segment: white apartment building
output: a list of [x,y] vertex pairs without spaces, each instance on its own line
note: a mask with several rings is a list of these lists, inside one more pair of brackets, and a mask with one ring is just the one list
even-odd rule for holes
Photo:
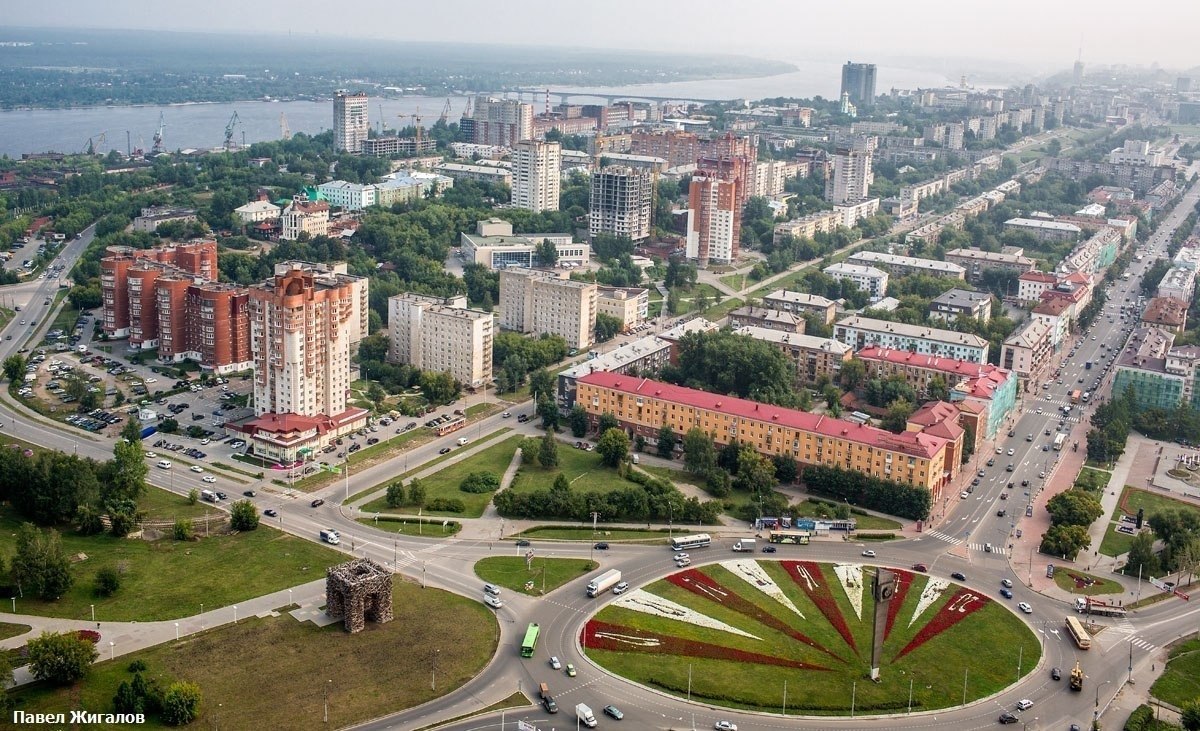
[[899,350],[978,363],[987,363],[988,341],[980,336],[918,325],[853,316],[838,321],[834,328],[834,337],[857,351],[870,346]]
[[1045,367],[1052,361],[1054,332],[1053,325],[1044,319],[1032,318],[1003,342],[1000,367],[1010,370],[1025,378]]
[[835,204],[854,203],[868,198],[869,186],[873,183],[872,162],[873,152],[871,144],[862,141],[856,141],[853,146],[840,148],[830,157],[831,171],[826,181],[825,199]]
[[886,295],[889,276],[886,272],[873,267],[839,262],[824,268],[823,273],[834,279],[852,281],[860,291],[867,292],[873,301],[877,301]]
[[599,286],[597,296],[597,312],[616,318],[622,322],[621,332],[628,332],[647,320],[648,315],[649,301],[649,290],[642,288],[624,288]]
[[389,361],[408,365],[428,371],[446,372],[466,387],[479,388],[492,379],[492,357],[494,330],[494,319],[491,313],[467,308],[466,297],[440,298],[403,292],[388,299]]
[[348,211],[358,211],[376,204],[377,200],[377,189],[374,185],[354,183],[342,180],[335,180],[320,184],[317,189],[325,198],[331,206]]
[[895,276],[920,275],[961,279],[965,279],[965,270],[960,265],[938,260],[896,255],[879,252],[864,251],[856,253],[845,259],[848,263],[871,266],[884,270]]
[[512,203],[514,207],[527,209],[536,212],[558,210],[561,185],[561,143],[532,140],[523,140],[517,143],[514,158],[512,192]]
[[592,345],[597,311],[597,284],[570,280],[550,273],[523,269],[501,269],[500,274],[500,327],[524,333],[560,335],[571,348],[583,349]]
[[442,163],[433,167],[434,171],[455,180],[472,180],[480,182],[512,186],[513,177],[511,169],[505,166],[456,163]]
[[242,224],[249,224],[272,220],[280,217],[282,209],[269,201],[261,200],[255,200],[235,209],[234,214]]
[[1126,140],[1122,148],[1118,148],[1111,151],[1108,156],[1108,162],[1115,164],[1129,164],[1156,167],[1164,164],[1165,154],[1163,150],[1158,148],[1151,148],[1149,142],[1145,140]]
[[649,171],[626,166],[608,166],[592,173],[590,199],[589,224],[589,235],[593,238],[599,235],[606,235],[624,238],[637,242],[647,239],[651,231],[651,211],[654,193],[654,177]]
[[363,92],[353,93],[339,90],[334,96],[333,117],[334,142],[336,150],[360,154],[363,141],[367,139],[369,126],[368,113],[368,96]]
[[323,201],[309,201],[304,195],[299,195],[282,211],[280,240],[297,240],[302,233],[306,233],[311,237],[328,235],[329,216],[330,205]]

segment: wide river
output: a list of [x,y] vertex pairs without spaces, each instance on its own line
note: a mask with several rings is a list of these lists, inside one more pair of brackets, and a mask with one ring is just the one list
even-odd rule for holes
[[[318,133],[332,126],[332,102],[301,101],[277,102],[248,101],[229,103],[103,107],[89,108],[0,111],[0,154],[15,157],[31,152],[54,151],[71,153],[85,151],[90,141],[101,154],[111,149],[127,152],[127,146],[149,150],[161,113],[165,121],[165,143],[169,150],[218,147],[223,143],[225,130],[235,111],[240,119],[233,136],[238,143],[274,140],[281,138],[281,115],[292,132]],[[810,62],[801,64],[799,71],[772,76],[743,79],[713,80],[584,89],[561,87],[552,91],[591,92],[602,95],[646,95],[679,99],[754,99],[778,97],[837,97],[841,63]],[[372,99],[368,114],[373,128],[378,129],[381,109],[384,123],[388,129],[411,124],[411,115],[419,113],[426,127],[437,121],[448,99],[415,96],[396,99]],[[891,67],[880,67],[877,91],[885,94],[889,89],[943,86],[950,81],[938,73]],[[459,119],[466,105],[467,97],[450,97],[450,120]],[[525,94],[525,100],[534,103],[537,112],[543,111],[544,94]],[[572,94],[572,103],[603,101]]]

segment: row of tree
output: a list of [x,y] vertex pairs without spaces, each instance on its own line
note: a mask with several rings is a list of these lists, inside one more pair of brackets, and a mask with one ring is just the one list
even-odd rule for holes
[[932,504],[932,493],[925,487],[905,484],[874,477],[861,473],[823,465],[815,465],[804,468],[802,475],[802,481],[810,491],[844,501],[850,504],[913,520],[923,520],[929,517]]

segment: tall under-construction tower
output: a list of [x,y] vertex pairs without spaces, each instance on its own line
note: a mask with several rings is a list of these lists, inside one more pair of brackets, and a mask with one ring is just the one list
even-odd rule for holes
[[153,136],[151,154],[157,155],[166,152],[164,141],[165,117],[161,111],[160,116],[159,124],[156,131]]

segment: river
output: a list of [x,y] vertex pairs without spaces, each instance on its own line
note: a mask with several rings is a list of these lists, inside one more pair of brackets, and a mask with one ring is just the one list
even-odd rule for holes
[[[114,149],[124,153],[128,146],[148,150],[162,113],[166,123],[164,139],[168,149],[213,148],[223,144],[225,127],[236,111],[240,121],[233,136],[238,143],[274,140],[281,138],[281,115],[285,115],[290,132],[318,133],[332,126],[332,102],[291,101],[287,102],[245,101],[241,102],[0,111],[0,154],[18,158],[23,153],[49,151],[72,153],[84,151],[91,140],[99,153]],[[618,87],[560,88],[564,91],[589,92],[601,95],[645,95],[682,99],[754,99],[780,97],[837,97],[840,80],[840,62],[809,62],[798,63],[799,71],[767,77],[676,82]],[[411,124],[411,114],[420,113],[426,126],[436,121],[447,102],[445,98],[411,96],[397,99],[372,99],[368,110],[372,126],[378,129],[380,108],[388,128]],[[877,87],[879,94],[897,88],[945,86],[950,80],[935,72],[880,66]],[[450,120],[459,119],[466,105],[467,97],[450,97]],[[545,98],[526,94],[526,101],[534,101],[536,110],[541,111]],[[604,100],[575,94],[570,98],[573,103]],[[100,133],[105,133],[105,141],[99,145]]]

